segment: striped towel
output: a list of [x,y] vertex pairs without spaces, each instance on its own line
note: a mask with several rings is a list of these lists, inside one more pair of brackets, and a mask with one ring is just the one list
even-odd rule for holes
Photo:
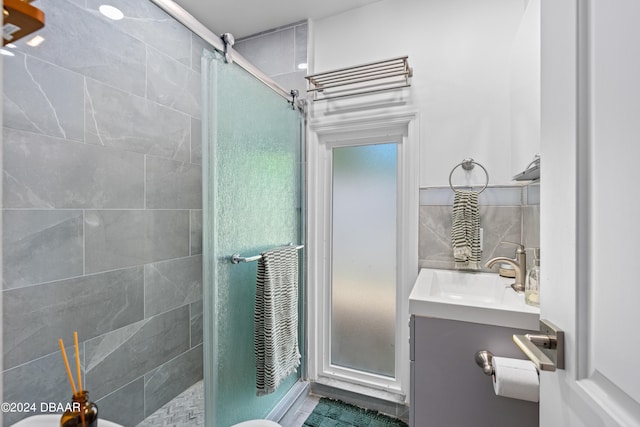
[[466,191],[454,190],[455,195],[453,205],[452,226],[451,233],[453,253],[456,269],[479,270],[482,250],[480,244],[480,220],[478,204],[478,192],[472,191]]
[[255,312],[255,335],[254,339],[256,362],[256,378],[257,396],[273,393],[282,381],[299,367],[301,357],[298,346],[298,250],[292,246],[275,249],[262,253],[262,258],[258,260],[257,282]]

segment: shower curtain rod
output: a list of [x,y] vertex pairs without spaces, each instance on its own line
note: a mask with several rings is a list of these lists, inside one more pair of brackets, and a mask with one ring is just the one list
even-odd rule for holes
[[[150,0],[155,4],[212,46],[219,52],[224,54],[225,50],[225,44],[222,39],[211,31],[206,27],[192,15],[172,0]],[[292,100],[292,94],[284,89],[236,51],[234,49],[232,53],[233,61],[237,64],[289,102]]]

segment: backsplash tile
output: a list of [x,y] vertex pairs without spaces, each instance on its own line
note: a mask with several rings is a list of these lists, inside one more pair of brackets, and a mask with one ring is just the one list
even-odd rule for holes
[[3,233],[2,238],[4,262],[3,271],[3,288],[8,289],[83,275],[83,212],[78,210],[40,210],[18,211],[9,210],[4,212],[2,220]]
[[509,244],[503,244],[503,242],[521,243],[521,238],[522,224],[521,220],[522,216],[522,211],[520,206],[502,206],[498,207],[486,207],[480,210],[481,220],[481,226],[484,230],[483,261],[485,262],[494,257],[501,256],[506,256],[512,258],[515,256],[516,246]]
[[[531,205],[529,206],[523,206],[523,233],[522,240],[526,248],[540,248],[540,205]],[[534,260],[533,253],[531,250],[527,250],[527,266],[533,266]]]
[[[525,206],[523,192],[528,191],[526,186],[514,186],[510,187],[490,187],[480,196],[480,225],[483,231],[482,263],[486,263],[490,259],[497,256],[515,257],[515,246],[501,242],[523,243],[527,247],[533,247],[536,241],[539,246],[539,206]],[[451,246],[451,223],[453,192],[448,188],[437,187],[420,189],[419,232],[419,266],[423,268],[455,269]]]
[[539,181],[530,184],[526,186],[524,193],[525,197],[523,198],[525,199],[524,204],[527,205],[540,205],[540,182]]
[[453,266],[453,262],[451,244],[451,220],[452,210],[450,206],[420,206],[419,213],[419,258],[421,267],[428,267],[427,262],[434,268],[439,268],[438,264]]
[[[420,206],[419,267],[450,269],[454,268],[454,261],[451,246],[451,224],[452,206]],[[494,256],[513,256],[514,248],[507,246],[500,245],[500,241],[511,241],[515,242],[520,240],[521,224],[521,214],[520,207],[508,207],[480,206],[480,225],[483,230],[482,262],[484,263]]]
[[[478,195],[478,204],[481,206],[520,206],[522,203],[522,187],[518,186],[503,186],[499,187],[488,187]],[[454,198],[454,191],[449,187],[429,187],[420,189],[420,205],[424,206],[430,205],[437,206],[445,205],[452,206]],[[479,191],[481,188],[474,188],[475,191]],[[465,191],[469,188],[463,188]]]

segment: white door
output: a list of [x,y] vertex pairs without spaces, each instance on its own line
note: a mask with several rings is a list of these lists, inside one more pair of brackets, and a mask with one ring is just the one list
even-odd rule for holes
[[540,426],[640,426],[640,280],[637,272],[640,250],[640,197],[638,160],[640,156],[640,0],[542,0],[542,101],[541,298],[541,317],[549,320],[566,331],[566,370],[541,373]]

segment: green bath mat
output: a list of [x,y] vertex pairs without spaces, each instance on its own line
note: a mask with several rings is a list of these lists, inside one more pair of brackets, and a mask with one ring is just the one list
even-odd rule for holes
[[378,413],[379,412],[364,409],[342,402],[321,397],[320,401],[304,423],[302,427],[407,427],[407,424],[397,419]]

